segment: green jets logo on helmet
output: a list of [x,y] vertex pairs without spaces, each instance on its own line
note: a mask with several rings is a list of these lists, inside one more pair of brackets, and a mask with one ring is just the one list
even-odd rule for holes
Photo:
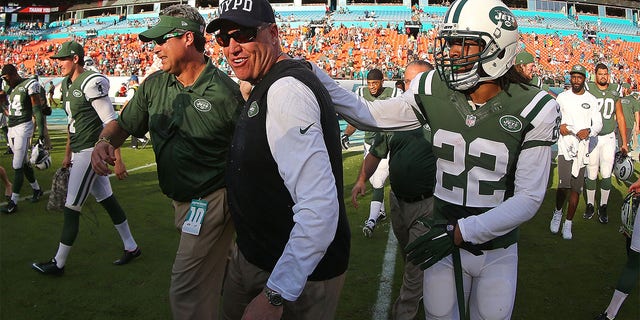
[[503,29],[507,30],[512,31],[517,29],[517,24],[515,16],[511,12],[511,11],[506,8],[502,7],[493,7],[489,12],[489,17],[494,24]]

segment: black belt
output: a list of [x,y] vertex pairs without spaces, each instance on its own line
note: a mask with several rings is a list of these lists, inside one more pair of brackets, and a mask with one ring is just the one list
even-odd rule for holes
[[429,198],[433,196],[433,194],[432,192],[428,192],[418,196],[412,197],[406,197],[395,195],[397,199],[402,201],[406,203],[411,203],[421,201],[425,199]]

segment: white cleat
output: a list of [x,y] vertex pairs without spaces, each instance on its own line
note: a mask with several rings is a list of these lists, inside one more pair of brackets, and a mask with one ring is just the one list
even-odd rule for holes
[[565,220],[564,225],[563,223],[562,235],[563,239],[567,240],[571,240],[572,238],[572,233],[571,229],[572,225],[572,221],[570,220]]
[[370,219],[366,221],[365,222],[363,229],[364,236],[368,238],[371,238],[373,234],[376,224],[375,220],[371,219]]
[[563,212],[562,214],[562,210],[557,210],[555,211],[554,211],[552,219],[550,223],[550,229],[551,233],[555,234],[558,233],[560,226],[562,218]]

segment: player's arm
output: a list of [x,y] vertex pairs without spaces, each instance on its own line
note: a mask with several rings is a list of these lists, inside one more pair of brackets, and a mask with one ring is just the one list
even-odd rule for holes
[[115,161],[114,168],[114,172],[116,176],[119,180],[123,180],[128,177],[128,173],[126,169],[126,167],[121,155],[121,151],[119,147],[114,150]]
[[325,72],[319,68],[315,64],[311,63],[313,71],[328,91],[334,104],[336,112],[342,116],[346,121],[361,130],[368,131],[379,131],[382,129],[392,131],[409,130],[419,128],[421,125],[414,113],[412,106],[417,107],[413,94],[410,89],[404,94],[398,97],[385,100],[378,100],[370,102],[343,88]]
[[72,156],[71,158],[72,153],[70,145],[70,136],[71,134],[68,128],[67,133],[67,139],[65,147],[65,153],[62,164],[62,167],[66,168],[70,167],[72,163],[71,162]]
[[352,205],[357,209],[358,207],[357,196],[364,196],[366,192],[366,181],[372,176],[381,160],[382,159],[377,157],[371,153],[368,153],[365,157],[362,164],[360,172],[352,189],[351,196]]
[[620,100],[621,99],[618,99],[615,104],[616,122],[617,120],[618,127],[620,134],[620,136],[622,140],[621,149],[625,154],[628,153],[628,144],[626,132],[626,123],[623,110],[622,104]]
[[[339,217],[338,193],[320,121],[320,108],[313,92],[301,82],[289,76],[276,81],[269,89],[267,99],[270,111],[266,117],[267,139],[271,153],[278,166],[278,171],[295,204],[292,209],[294,225],[290,233],[289,239],[282,254],[267,281],[267,287],[281,293],[282,297],[289,301],[295,301],[301,293],[309,276],[317,266],[335,236]],[[294,127],[305,127],[312,124],[303,135],[296,130],[290,130]],[[289,101],[297,101],[296,106],[292,105]]]

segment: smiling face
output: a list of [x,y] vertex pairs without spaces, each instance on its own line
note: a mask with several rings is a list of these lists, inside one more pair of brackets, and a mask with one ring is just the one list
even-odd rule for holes
[[232,22],[228,22],[221,27],[219,32],[224,38],[228,38],[228,46],[223,47],[223,52],[229,64],[232,68],[237,78],[255,84],[261,80],[276,62],[280,53],[278,38],[278,30],[276,24],[267,24],[255,29],[255,37],[237,39],[244,28]]
[[71,56],[58,59],[58,62],[61,68],[62,76],[67,77],[73,77],[78,66],[77,64],[79,60],[79,56],[75,55]]
[[186,51],[188,42],[193,40],[193,32],[187,32],[182,34],[175,33],[175,34],[170,33],[159,39],[154,40],[155,44],[153,51],[160,60],[162,64],[161,65],[162,70],[171,74],[178,75],[183,71],[180,63],[186,55]]

